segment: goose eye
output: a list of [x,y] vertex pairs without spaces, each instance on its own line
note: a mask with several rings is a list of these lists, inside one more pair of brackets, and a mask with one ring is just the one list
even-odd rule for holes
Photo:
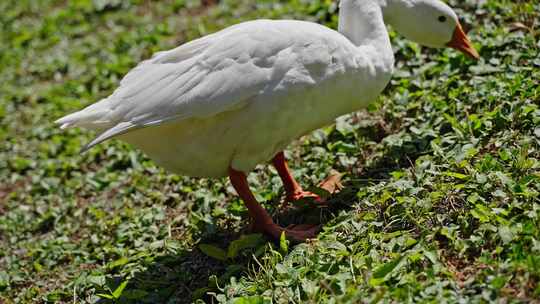
[[446,16],[441,16],[437,19],[442,23],[446,22],[447,18]]

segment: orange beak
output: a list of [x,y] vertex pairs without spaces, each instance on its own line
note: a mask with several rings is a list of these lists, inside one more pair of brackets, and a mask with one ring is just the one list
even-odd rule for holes
[[466,34],[463,30],[462,26],[458,23],[453,35],[452,40],[446,45],[458,50],[473,58],[478,60],[480,57],[479,53],[475,49]]

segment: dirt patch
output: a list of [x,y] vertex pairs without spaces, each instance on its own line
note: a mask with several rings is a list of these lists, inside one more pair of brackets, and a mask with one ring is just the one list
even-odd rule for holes
[[12,186],[0,186],[0,215],[2,212],[2,208],[5,200],[8,195],[12,192],[13,188]]
[[26,185],[30,182],[29,178],[28,180],[22,180],[17,182],[13,184],[4,185],[0,185],[0,215],[4,215],[7,211],[7,207],[6,205],[8,196],[15,191],[24,189]]

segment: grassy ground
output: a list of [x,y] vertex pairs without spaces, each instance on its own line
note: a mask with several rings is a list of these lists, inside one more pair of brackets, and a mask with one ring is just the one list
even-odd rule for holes
[[100,0],[56,1],[12,0],[0,3],[0,303],[58,302],[187,303],[194,301],[252,303],[463,302],[540,302],[540,108],[539,5],[537,1],[453,1],[461,18],[473,28],[471,36],[484,59],[476,63],[451,50],[426,50],[393,35],[398,60],[396,76],[382,97],[370,109],[348,117],[293,144],[288,154],[295,172],[305,186],[314,185],[334,169],[344,173],[344,191],[330,198],[331,208],[299,207],[287,210],[278,206],[283,196],[277,172],[262,165],[249,179],[259,198],[283,225],[302,219],[324,223],[319,239],[300,245],[271,242],[259,235],[246,235],[246,211],[226,180],[200,180],[167,174],[140,153],[119,142],[109,142],[81,155],[78,151],[93,135],[79,130],[59,131],[51,121],[108,95],[131,67],[151,54],[243,20],[260,17],[309,19],[336,27],[335,5],[330,1],[260,1],[250,0],[211,2],[186,1]]

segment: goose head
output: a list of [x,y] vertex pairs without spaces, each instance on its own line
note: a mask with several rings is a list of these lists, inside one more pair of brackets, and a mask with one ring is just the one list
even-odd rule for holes
[[440,0],[387,0],[387,6],[384,11],[385,21],[394,27],[396,31],[408,39],[428,47],[438,48],[451,47],[460,51],[473,58],[478,59],[480,57],[465,33],[454,10]]

